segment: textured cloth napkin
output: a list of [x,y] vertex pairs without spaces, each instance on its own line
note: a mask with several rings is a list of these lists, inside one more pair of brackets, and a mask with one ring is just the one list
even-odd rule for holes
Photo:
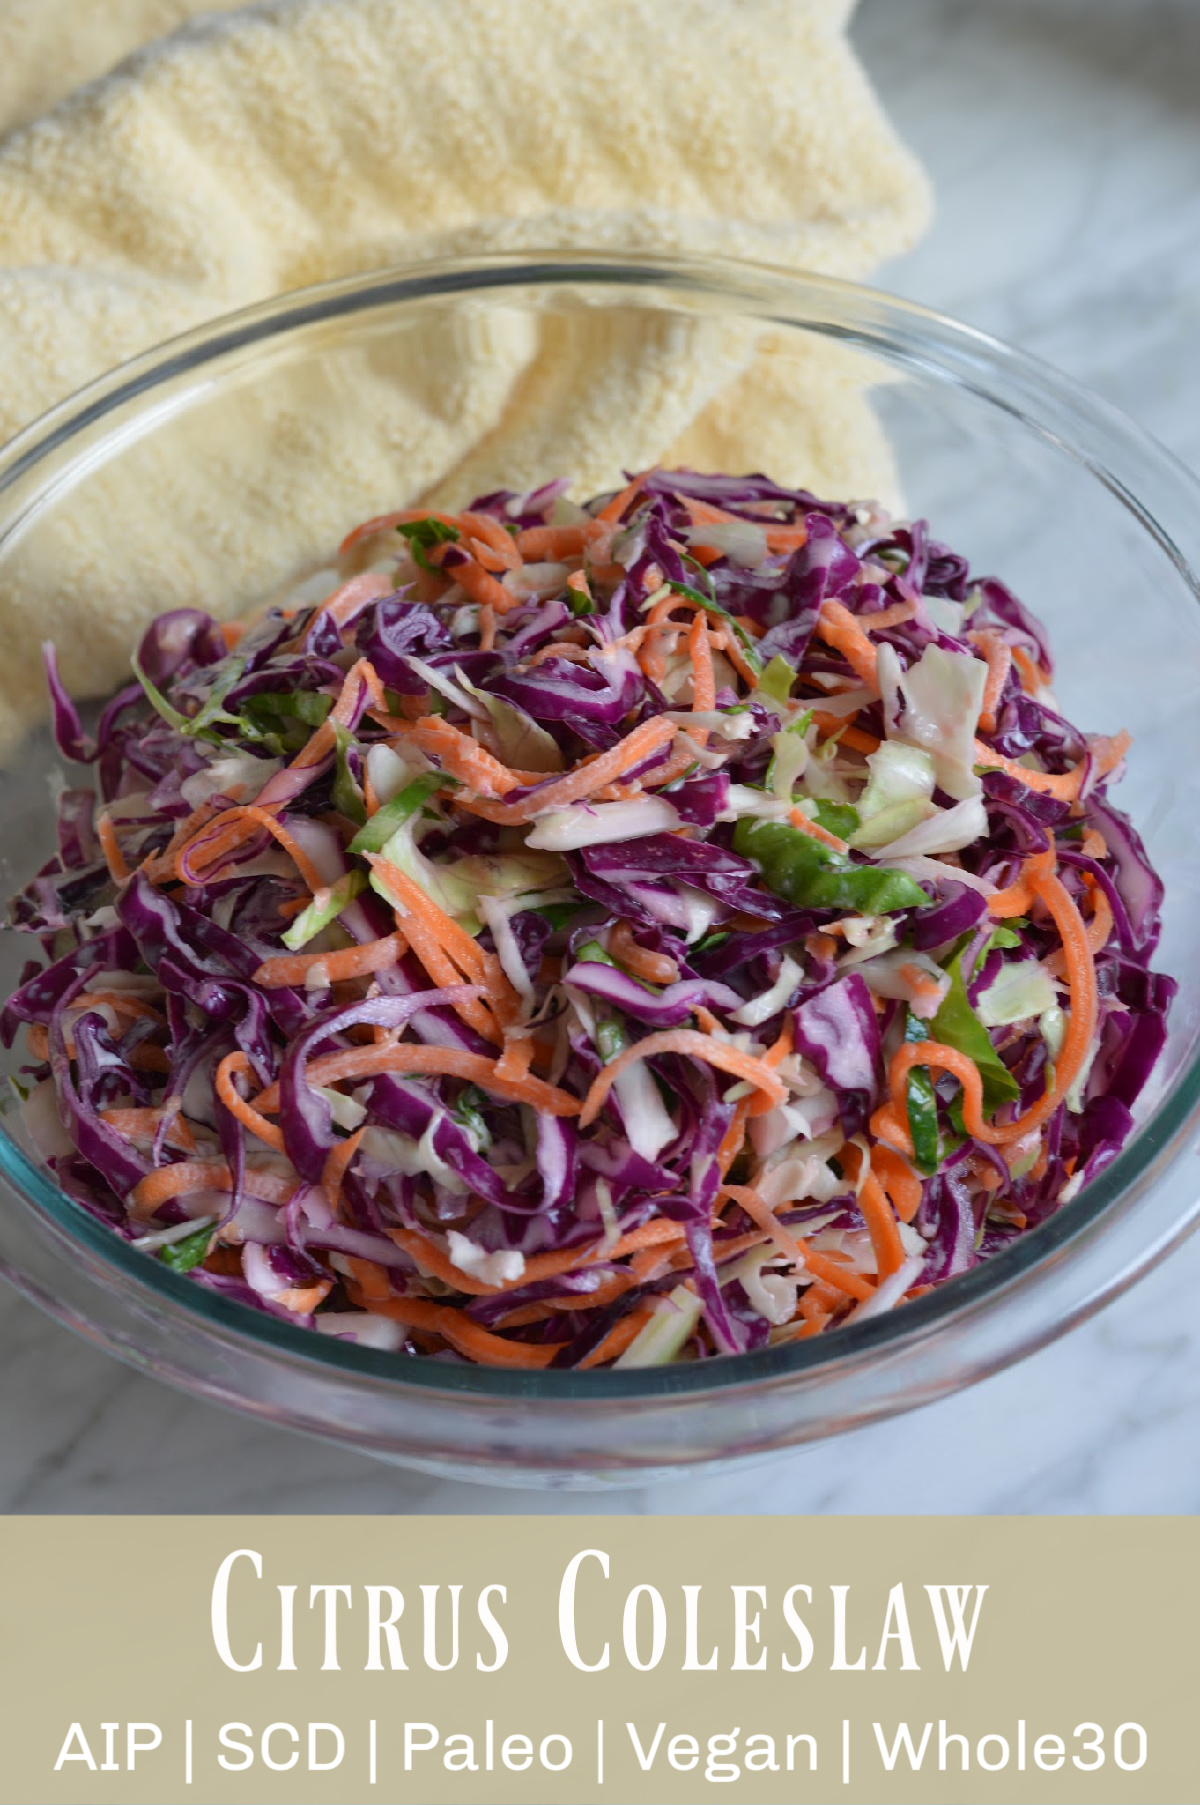
[[[280,0],[240,9],[188,0],[0,0],[0,439],[123,359],[220,313],[298,286],[414,258],[550,246],[696,251],[859,277],[912,243],[928,217],[926,181],[885,120],[844,35],[853,0]],[[295,377],[245,427],[261,450],[265,503],[252,532],[228,525],[245,518],[246,440],[234,450],[197,420],[194,466],[163,468],[150,453],[88,481],[52,549],[37,545],[0,586],[6,656],[0,680],[0,738],[31,717],[38,640],[55,636],[69,685],[95,695],[124,677],[131,640],[149,613],[191,601],[233,612],[373,509],[575,472],[585,492],[657,457],[733,469],[752,467],[831,491],[878,494],[890,481],[885,448],[846,362],[815,351],[810,364],[773,360],[761,333],[738,347],[699,320],[684,341],[638,324],[536,322],[513,315],[454,345],[457,374],[451,405],[438,378],[436,328],[426,368],[399,379],[360,371],[361,392],[313,432],[318,397]]]

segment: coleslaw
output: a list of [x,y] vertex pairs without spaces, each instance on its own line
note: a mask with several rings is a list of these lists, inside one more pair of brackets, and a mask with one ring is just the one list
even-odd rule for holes
[[12,921],[43,945],[2,1014],[5,1045],[25,1034],[20,1086],[29,1131],[68,1196],[189,1281],[308,1329],[404,1354],[514,1368],[625,1368],[730,1355],[817,1335],[923,1295],[1034,1230],[1116,1156],[1162,1045],[1174,981],[1151,969],[1163,892],[1134,828],[1108,799],[1130,741],[1080,732],[1058,712],[1045,631],[1006,586],[877,506],[829,503],[769,481],[654,468],[581,507],[562,480],[525,495],[497,491],[455,514],[413,507],[356,527],[332,564],[249,624],[180,609],[155,621],[89,738],[46,650],[57,744],[97,780],[58,796],[58,853],[12,902]]

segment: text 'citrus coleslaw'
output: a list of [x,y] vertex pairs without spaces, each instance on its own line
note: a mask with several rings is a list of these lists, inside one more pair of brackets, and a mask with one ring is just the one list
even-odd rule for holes
[[515,1368],[635,1367],[745,1352],[878,1314],[965,1271],[1041,1222],[1115,1157],[1162,1045],[1174,981],[1150,969],[1163,891],[1136,833],[1106,797],[1129,740],[1081,734],[1057,712],[1044,630],[1005,586],[878,507],[826,503],[766,480],[654,469],[580,508],[559,481],[525,496],[498,491],[455,515],[414,508],[358,526],[330,568],[246,627],[183,609],[157,619],[89,739],[46,651],[57,741],[66,758],[95,765],[98,789],[66,788],[58,798],[58,854],[13,902],[13,921],[43,943],[2,1017],[6,1045],[23,1029],[25,1121],[65,1193],[124,1237],[208,1289],[313,1330],[401,1353]]

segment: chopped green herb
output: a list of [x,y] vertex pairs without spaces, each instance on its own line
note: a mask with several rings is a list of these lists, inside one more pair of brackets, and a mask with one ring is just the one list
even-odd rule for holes
[[929,898],[906,873],[872,865],[853,863],[849,857],[826,846],[801,830],[783,823],[745,818],[738,821],[734,835],[734,851],[757,862],[767,887],[799,907],[854,910],[864,914],[883,914],[927,904]]
[[191,724],[189,718],[176,709],[167,700],[144,672],[136,653],[130,658],[133,672],[151,704],[164,721],[181,733],[189,732]]
[[980,971],[987,958],[993,950],[1013,948],[1021,944],[1020,935],[1010,927],[1002,925],[996,928],[984,944],[975,961],[974,972]]
[[185,1274],[201,1263],[205,1257],[212,1239],[213,1230],[210,1224],[195,1233],[181,1240],[165,1245],[158,1250],[159,1261],[178,1273]]
[[618,1055],[628,1044],[628,1036],[620,1023],[613,1019],[597,1022],[596,1033],[597,1047],[604,1062],[608,1063]]
[[776,654],[765,667],[759,680],[756,695],[781,704],[787,703],[790,695],[791,688],[796,679],[796,671],[780,656]]
[[815,807],[815,821],[825,830],[847,840],[858,828],[860,824],[858,812],[852,805],[834,802],[827,799],[817,799]]
[[245,672],[245,658],[232,659],[229,668],[215,685],[195,715],[187,716],[174,707],[144,672],[135,652],[131,659],[132,669],[148,700],[163,720],[181,734],[221,745],[223,740],[212,730],[219,724],[231,725],[240,729],[243,725],[242,716],[228,713],[221,705]]
[[419,776],[381,807],[360,829],[349,845],[351,855],[362,855],[379,852],[396,831],[441,788],[454,786],[455,780],[440,772],[429,772]]
[[990,1113],[1006,1102],[1015,1100],[1019,1094],[1016,1082],[995,1051],[988,1033],[970,1003],[960,969],[961,948],[944,968],[950,976],[951,986],[931,1024],[932,1037],[969,1057],[981,1072],[984,1109]]
[[485,1150],[491,1145],[491,1137],[483,1112],[489,1101],[486,1095],[474,1085],[468,1084],[463,1087],[451,1110],[452,1116],[468,1131],[477,1153]]
[[584,944],[575,955],[576,962],[595,962],[615,966],[616,962],[604,949],[598,941],[593,940]]
[[532,912],[538,914],[549,923],[553,931],[557,932],[567,926],[584,905],[583,903],[568,902],[546,905],[534,908]]
[[291,692],[265,692],[248,698],[240,705],[239,714],[243,737],[262,744],[276,756],[292,756],[304,747],[312,731],[322,724],[332,708],[334,699],[330,694],[316,691],[295,691]]
[[334,921],[337,917],[366,887],[366,875],[359,869],[347,873],[303,910],[282,937],[284,945],[291,951],[298,951]]
[[[927,1177],[936,1172],[940,1159],[937,1098],[932,1076],[927,1068],[916,1066],[909,1071],[907,1089],[907,1118],[914,1151],[914,1162],[920,1172]],[[929,1039],[929,1027],[909,1009],[906,1013],[905,1030],[905,1043],[918,1043]]]
[[430,517],[401,524],[396,529],[408,542],[414,562],[421,568],[427,571],[433,569],[427,557],[427,552],[438,544],[459,541],[462,536],[456,527]]
[[356,743],[352,734],[347,728],[339,724],[334,725],[336,748],[336,768],[333,789],[333,803],[337,812],[360,827],[365,825],[367,818],[365,801],[361,790],[354,778],[349,764],[349,751]]

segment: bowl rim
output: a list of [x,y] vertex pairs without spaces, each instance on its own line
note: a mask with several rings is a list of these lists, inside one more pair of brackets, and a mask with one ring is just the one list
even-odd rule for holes
[[[46,411],[0,450],[0,503],[52,455],[155,390],[248,350],[312,326],[402,304],[467,296],[501,298],[509,290],[552,291],[565,285],[615,287],[686,301],[695,311],[735,312],[763,323],[809,330],[969,390],[980,400],[1006,411],[1101,482],[1159,547],[1200,602],[1200,574],[1122,469],[1128,460],[1145,468],[1175,501],[1179,518],[1200,517],[1200,481],[1148,432],[1069,376],[977,328],[877,288],[773,265],[672,254],[548,249],[406,263],[289,292],[210,321],[128,360]],[[0,1125],[0,1174],[33,1203],[62,1242],[77,1241],[114,1276],[191,1316],[222,1341],[268,1348],[297,1370],[360,1380],[400,1398],[411,1388],[428,1395],[606,1405],[637,1399],[695,1398],[843,1373],[991,1312],[1019,1286],[1025,1295],[1146,1197],[1180,1147],[1200,1104],[1200,1046],[1126,1147],[1088,1187],[1032,1232],[899,1312],[840,1327],[835,1334],[688,1365],[592,1372],[490,1368],[400,1356],[304,1329],[204,1290],[128,1243],[69,1198]],[[1187,1211],[1130,1266],[1123,1267],[1061,1315],[963,1374],[963,1383],[1044,1345],[1164,1255],[1193,1225]],[[0,558],[45,496],[40,491],[0,523]],[[1002,397],[987,382],[1003,382]]]

